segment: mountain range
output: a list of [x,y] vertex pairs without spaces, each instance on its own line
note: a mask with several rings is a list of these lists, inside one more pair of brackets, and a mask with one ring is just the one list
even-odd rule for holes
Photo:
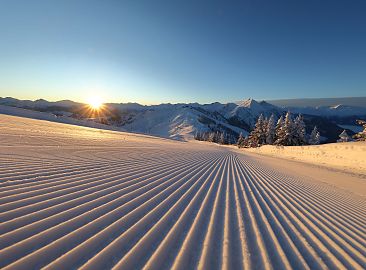
[[257,101],[253,99],[247,99],[242,101],[223,104],[218,102],[207,104],[190,103],[186,104],[177,104],[143,105],[136,103],[105,103],[102,111],[97,114],[90,112],[85,104],[66,100],[51,102],[41,99],[35,101],[27,100],[20,100],[10,97],[0,98],[0,113],[15,114],[14,108],[11,112],[7,107],[22,108],[15,113],[30,116],[29,111],[38,111],[37,118],[45,118],[45,120],[55,120],[68,122],[77,120],[83,125],[89,125],[95,121],[127,131],[156,135],[169,138],[183,140],[192,139],[196,132],[207,131],[217,131],[226,132],[235,140],[240,133],[247,135],[254,126],[259,114],[269,117],[272,113],[278,118],[289,110],[294,114],[303,113],[308,133],[316,124],[325,142],[332,142],[337,140],[339,134],[346,128],[350,135],[354,133],[352,128],[355,124],[355,119],[366,119],[366,107],[338,104],[335,99],[327,106],[293,106],[290,102],[275,105],[274,101]]

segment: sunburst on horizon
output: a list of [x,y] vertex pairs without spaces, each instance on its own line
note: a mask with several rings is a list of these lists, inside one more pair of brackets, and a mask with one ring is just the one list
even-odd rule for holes
[[96,110],[100,110],[103,105],[103,100],[98,96],[90,96],[87,100],[87,102],[91,109]]

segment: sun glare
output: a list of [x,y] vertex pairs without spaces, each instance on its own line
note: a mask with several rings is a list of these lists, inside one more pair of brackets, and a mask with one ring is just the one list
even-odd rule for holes
[[97,110],[101,108],[103,104],[102,99],[100,97],[96,96],[91,96],[93,97],[89,97],[87,101],[89,105],[92,109]]

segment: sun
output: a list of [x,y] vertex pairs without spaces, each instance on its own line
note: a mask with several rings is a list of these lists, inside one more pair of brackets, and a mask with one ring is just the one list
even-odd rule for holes
[[103,103],[102,99],[100,97],[96,96],[90,96],[87,100],[88,103],[91,108],[95,110],[99,110],[102,107]]

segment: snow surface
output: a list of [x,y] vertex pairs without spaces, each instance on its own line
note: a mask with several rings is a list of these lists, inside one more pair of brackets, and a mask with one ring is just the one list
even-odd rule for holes
[[279,146],[265,145],[258,148],[249,148],[244,150],[256,153],[270,155],[283,158],[287,158],[305,162],[339,169],[353,173],[357,173],[366,174],[366,142],[346,142],[344,143],[335,143],[319,145],[305,146]]
[[[318,178],[331,180],[328,171],[321,170],[305,175],[297,174],[304,165],[297,163],[295,172],[285,169],[289,162],[247,153],[231,147],[222,147],[202,142],[183,142],[137,134],[97,129],[4,115],[0,115],[0,268],[5,269],[127,269],[324,269],[364,269],[366,265],[366,193],[354,193],[343,184],[352,182],[360,191],[365,185],[347,174],[335,175],[341,183],[328,184]],[[349,154],[356,149],[348,149]]]

